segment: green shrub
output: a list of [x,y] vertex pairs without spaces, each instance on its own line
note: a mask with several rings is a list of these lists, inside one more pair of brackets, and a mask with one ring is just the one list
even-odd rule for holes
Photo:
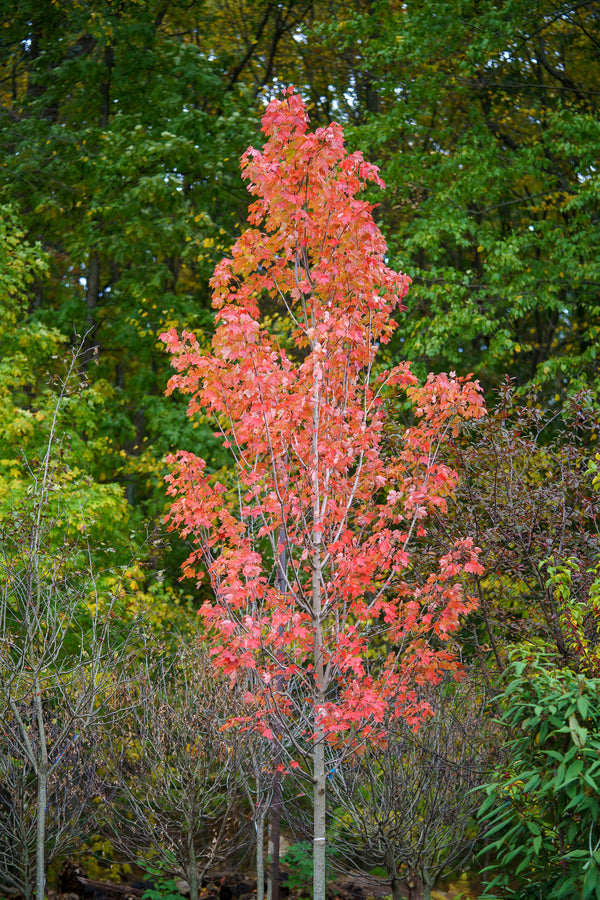
[[539,651],[525,658],[512,658],[509,685],[500,700],[505,709],[503,720],[513,735],[507,746],[509,754],[509,767],[483,788],[486,794],[478,815],[487,823],[485,852],[491,851],[496,861],[486,870],[494,876],[487,886],[485,896],[490,898],[501,887],[501,897],[538,898],[600,898],[600,679],[553,667],[549,657]]
[[290,889],[299,889],[312,896],[313,864],[312,849],[312,845],[310,841],[302,841],[292,845],[282,857],[280,861],[285,865],[288,870],[288,877],[287,884]]

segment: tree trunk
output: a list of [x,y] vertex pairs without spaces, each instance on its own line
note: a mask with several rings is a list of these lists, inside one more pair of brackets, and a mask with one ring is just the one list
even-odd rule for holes
[[255,822],[256,834],[256,875],[257,879],[256,900],[264,900],[264,882],[265,878],[264,857],[264,828],[265,824],[266,810],[262,810]]
[[319,437],[321,390],[321,377],[315,368],[313,399],[312,476],[312,510],[313,514],[312,533],[312,614],[314,635],[313,650],[315,680],[313,698],[314,733],[313,758],[314,811],[313,826],[313,900],[326,900],[326,788],[324,732],[318,722],[326,696],[325,671],[323,652],[322,543],[320,482]]
[[281,754],[278,748],[274,760],[275,768],[272,797],[270,811],[270,848],[271,859],[269,883],[270,890],[269,895],[271,900],[279,900],[280,892],[280,874],[279,870],[280,854],[281,797],[281,774],[276,768],[281,762]]
[[401,892],[400,885],[400,881],[395,872],[391,879],[391,883],[392,895],[393,900],[405,900],[405,896],[403,892]]
[[[34,702],[40,750],[36,768],[37,782],[36,861],[36,900],[44,900],[46,875],[45,845],[46,835],[47,795],[49,772],[48,750],[46,740],[43,705],[42,700],[42,688],[38,677],[36,676],[34,684]],[[39,580],[37,580],[37,609],[39,614],[40,603]]]
[[435,880],[430,881],[425,878],[423,880],[423,900],[431,900],[432,891],[435,885]]
[[45,888],[45,832],[47,797],[47,774],[40,772],[38,778],[37,803],[36,853],[36,900],[44,900]]
[[322,738],[318,735],[313,753],[314,797],[313,853],[313,876],[314,900],[326,900],[326,784],[324,742]]
[[[313,752],[314,815],[313,820],[313,900],[326,900],[326,793],[325,746],[323,729],[315,721],[315,730]],[[313,601],[315,682],[314,697],[314,715],[318,718],[321,709],[325,702],[325,683],[323,651],[321,580],[320,534],[318,530],[313,537],[316,546],[313,564]]]
[[189,874],[190,900],[198,900],[199,887],[198,882],[198,868],[196,858],[196,852],[194,844],[194,839],[192,827],[191,826],[188,835],[188,854],[190,867]]
[[38,769],[37,800],[36,845],[36,900],[44,900],[46,875],[45,870],[45,840],[47,805],[48,771],[48,766],[45,744],[42,740],[43,752]]
[[197,867],[195,861],[190,865],[190,880],[189,884],[190,890],[190,900],[198,900],[199,891],[198,880],[198,872]]
[[[282,761],[281,748],[282,732],[278,723],[276,737],[277,742],[274,759],[273,789],[270,808],[270,835],[269,850],[271,857],[270,876],[268,890],[268,900],[279,900],[280,894],[280,841],[282,778],[279,768]],[[287,590],[287,577],[286,530],[283,522],[278,531],[278,539],[283,548],[279,555],[277,573],[278,588],[284,595]],[[283,689],[283,680],[280,674],[276,676],[276,691],[280,693]],[[279,633],[283,635],[283,630],[280,626]]]

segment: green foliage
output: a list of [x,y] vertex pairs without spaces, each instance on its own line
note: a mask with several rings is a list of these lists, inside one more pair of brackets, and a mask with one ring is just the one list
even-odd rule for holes
[[177,888],[177,880],[167,874],[167,870],[175,868],[177,864],[176,859],[172,856],[170,868],[166,861],[162,862],[156,861],[152,864],[146,862],[144,864],[146,880],[152,880],[154,888],[147,888],[142,896],[142,900],[181,900],[181,894]]
[[[162,520],[164,455],[175,446],[199,452],[215,470],[228,462],[206,424],[187,422],[177,401],[163,399],[168,367],[156,336],[172,327],[193,329],[202,341],[213,332],[207,279],[245,218],[247,200],[236,165],[241,151],[257,138],[263,88],[268,93],[291,81],[302,85],[316,121],[343,120],[352,138],[380,164],[389,187],[377,213],[390,244],[391,263],[412,274],[413,284],[391,352],[425,370],[475,370],[488,389],[509,369],[521,385],[534,378],[552,395],[586,382],[594,392],[600,334],[597,160],[600,156],[598,18],[586,4],[572,14],[563,0],[544,0],[535,9],[524,0],[424,4],[331,0],[220,0],[129,3],[21,0],[3,29],[0,70],[0,498],[28,481],[17,447],[32,455],[51,402],[47,381],[58,374],[68,345],[87,333],[86,396],[64,415],[73,471],[92,479],[101,519],[117,518],[141,543],[146,520]],[[183,548],[164,545],[155,564],[175,591]]]
[[579,670],[591,675],[598,675],[600,671],[600,648],[597,641],[597,624],[600,611],[600,563],[587,570],[587,575],[591,577],[585,600],[574,593],[574,578],[579,572],[580,567],[578,558],[569,557],[558,561],[551,558],[546,564],[548,576],[546,586],[552,589],[560,609],[560,624],[566,637],[567,647]]
[[45,502],[44,515],[51,524],[45,536],[48,551],[64,545],[65,539],[86,558],[92,543],[98,567],[129,561],[129,513],[122,488],[116,484],[98,483],[90,474],[91,462],[98,438],[96,423],[99,409],[103,406],[100,384],[90,386],[77,351],[66,355],[61,336],[36,325],[30,329],[21,329],[12,335],[13,343],[6,342],[7,351],[0,361],[0,526],[7,528],[19,505],[29,503],[33,486],[41,468],[46,466],[53,487]]
[[394,264],[414,277],[406,316],[400,320],[396,350],[426,369],[474,370],[491,387],[509,370],[522,384],[535,380],[554,394],[569,386],[594,385],[600,348],[599,259],[600,69],[597,50],[600,23],[593,5],[579,5],[576,14],[564,0],[546,0],[534,5],[524,0],[444,0],[434,3],[366,3],[352,21],[342,16],[325,26],[328,39],[353,66],[347,90],[357,101],[347,114],[357,121],[356,135],[371,157],[379,160],[389,190],[380,211]]
[[155,883],[155,887],[146,889],[141,900],[180,900],[182,895],[177,889],[177,880],[170,878],[160,878]]
[[156,335],[173,325],[211,332],[213,316],[208,311],[208,277],[231,241],[246,204],[236,161],[255,132],[250,109],[254,102],[245,89],[225,85],[221,64],[189,36],[202,33],[206,17],[197,5],[66,1],[40,4],[24,0],[4,29],[0,60],[0,103],[3,111],[0,135],[0,202],[19,208],[20,220],[6,216],[0,230],[0,456],[12,488],[27,477],[14,449],[24,445],[29,455],[47,415],[48,379],[59,373],[65,345],[85,338],[84,373],[89,383],[84,402],[63,420],[71,442],[72,464],[119,504],[138,542],[143,541],[144,518],[161,519],[163,510],[164,454],[174,446],[203,447],[209,456],[216,443],[207,428],[196,429],[163,397],[168,367]]
[[3,205],[0,209],[0,339],[4,339],[9,333],[26,301],[29,286],[36,277],[41,277],[47,270],[47,257],[39,244],[31,245],[25,238],[24,230],[12,208]]
[[312,845],[310,841],[302,841],[292,845],[281,858],[280,862],[287,867],[288,873],[287,886],[291,889],[299,889],[304,893],[312,896],[313,863],[312,850]]
[[546,654],[513,654],[506,691],[498,698],[504,710],[502,719],[511,737],[507,745],[508,767],[484,788],[486,796],[478,813],[487,826],[484,852],[492,852],[496,861],[488,868],[494,876],[487,887],[485,896],[491,896],[500,888],[502,897],[537,898],[600,898],[600,832],[597,824],[600,813],[600,709],[597,702],[600,679],[553,667],[555,662]]
[[181,895],[177,888],[177,881],[171,874],[178,864],[174,855],[166,851],[165,855],[165,859],[154,859],[152,862],[146,861],[142,864],[145,871],[145,880],[153,883],[154,887],[145,889],[142,900],[181,900]]
[[[97,834],[92,834],[83,841],[81,845],[73,850],[72,855],[74,859],[84,859],[84,869],[89,879],[113,882],[123,882],[132,872],[132,864],[122,861],[116,862],[113,845],[105,835]],[[61,859],[56,875],[57,877],[64,861]],[[96,809],[100,802],[100,798],[95,798]]]

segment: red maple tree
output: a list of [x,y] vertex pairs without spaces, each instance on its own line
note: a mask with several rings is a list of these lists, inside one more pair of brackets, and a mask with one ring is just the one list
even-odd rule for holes
[[[267,140],[261,152],[250,147],[242,159],[243,174],[257,199],[250,208],[249,225],[216,270],[212,280],[217,326],[210,353],[203,353],[193,333],[172,330],[162,336],[176,369],[168,388],[190,395],[188,415],[211,415],[234,459],[225,483],[207,476],[205,462],[188,451],[175,454],[168,492],[174,499],[168,522],[193,544],[183,575],[200,578],[207,571],[215,595],[201,607],[216,666],[233,678],[243,669],[252,669],[259,688],[246,696],[251,720],[269,738],[291,720],[310,747],[314,793],[314,898],[325,898],[325,744],[367,738],[390,712],[417,723],[426,710],[418,695],[418,683],[438,680],[445,670],[457,671],[457,662],[444,644],[475,604],[463,591],[464,574],[480,570],[471,538],[459,540],[423,583],[414,584],[410,564],[411,540],[424,534],[424,520],[433,508],[443,511],[456,485],[456,474],[438,459],[441,445],[460,420],[484,414],[478,383],[451,375],[430,376],[421,387],[405,363],[383,372],[376,359],[378,347],[388,342],[411,279],[386,266],[386,244],[372,217],[372,205],[356,196],[369,181],[383,186],[377,170],[358,153],[346,153],[342,128],[337,123],[310,133],[305,105],[291,89],[268,105],[262,123]],[[387,400],[403,390],[414,405],[414,423],[394,442],[386,434]]]

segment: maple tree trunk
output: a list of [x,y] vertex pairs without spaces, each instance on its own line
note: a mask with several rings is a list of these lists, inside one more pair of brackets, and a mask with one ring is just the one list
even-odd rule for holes
[[36,900],[44,900],[46,875],[45,870],[46,818],[47,810],[48,770],[49,767],[41,695],[41,685],[36,678],[36,692],[34,700],[36,709],[36,714],[40,745],[40,756],[37,768],[37,811],[36,834]]
[[[316,726],[313,753],[313,900],[326,900],[326,793],[325,750],[323,729]],[[315,685],[314,706],[316,713],[325,701],[321,609],[320,564],[314,568],[313,581],[313,609],[315,617],[315,638],[314,642],[315,666]]]
[[[281,812],[281,773],[276,769],[274,776],[273,796],[271,802],[270,825],[270,832],[271,844],[270,851],[271,855],[270,878],[270,891],[269,896],[270,900],[279,900],[280,893],[279,888],[280,834]],[[275,759],[275,766],[279,765],[281,761],[281,754],[278,748]]]
[[256,873],[257,879],[256,900],[264,900],[265,891],[264,890],[265,873],[264,860],[264,834],[266,810],[260,813],[255,823],[256,831]]
[[313,753],[314,797],[313,844],[313,874],[314,900],[325,900],[326,896],[326,785],[324,744],[322,739],[318,735]]
[[313,549],[312,572],[312,597],[314,676],[315,680],[313,712],[315,722],[313,757],[313,900],[326,900],[326,791],[324,729],[318,723],[325,700],[325,678],[323,653],[322,566],[322,544],[319,449],[320,403],[320,380],[315,372],[313,395],[312,476],[312,545]]

